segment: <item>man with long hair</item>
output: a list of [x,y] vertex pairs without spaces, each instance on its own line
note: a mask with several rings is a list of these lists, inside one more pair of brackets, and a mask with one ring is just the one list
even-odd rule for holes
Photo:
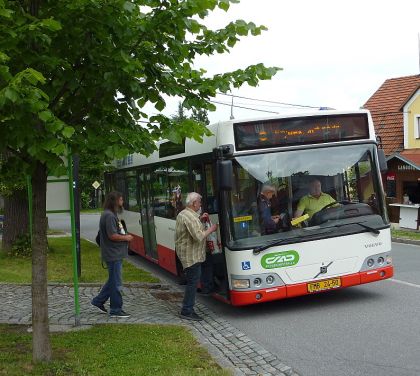
[[99,310],[99,312],[107,314],[108,312],[104,305],[107,300],[110,299],[110,317],[116,317],[125,318],[131,316],[122,310],[123,301],[121,293],[122,287],[122,264],[123,260],[128,254],[128,243],[133,239],[132,235],[127,234],[118,216],[123,207],[123,195],[119,192],[110,192],[106,197],[104,205],[104,211],[101,216],[99,224],[100,236],[101,259],[106,263],[108,271],[108,279],[98,295],[90,303]]

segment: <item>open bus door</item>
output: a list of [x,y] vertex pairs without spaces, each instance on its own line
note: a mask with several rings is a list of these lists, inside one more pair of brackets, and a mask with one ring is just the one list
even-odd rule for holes
[[146,256],[156,260],[158,259],[157,249],[156,234],[154,221],[153,198],[150,193],[151,191],[151,174],[149,169],[142,169],[139,174],[140,184],[140,200],[141,204],[140,217],[141,215],[140,223],[142,228],[144,247]]

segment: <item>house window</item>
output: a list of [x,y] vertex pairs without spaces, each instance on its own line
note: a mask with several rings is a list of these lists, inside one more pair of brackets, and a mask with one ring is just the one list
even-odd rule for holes
[[419,139],[420,137],[420,115],[416,115],[414,119],[415,121],[414,120],[415,128],[415,138]]

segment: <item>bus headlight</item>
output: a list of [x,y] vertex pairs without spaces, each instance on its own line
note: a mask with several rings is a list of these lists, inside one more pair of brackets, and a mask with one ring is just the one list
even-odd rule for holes
[[373,267],[374,263],[374,259],[371,258],[367,260],[367,266],[369,267]]
[[386,263],[388,264],[392,264],[392,256],[388,255],[386,257]]
[[232,284],[233,288],[238,289],[246,289],[250,287],[250,280],[246,279],[232,279]]
[[383,257],[379,257],[377,261],[379,265],[383,265],[385,260],[384,259]]
[[274,278],[272,275],[268,275],[270,276],[267,276],[266,280],[267,284],[271,285],[272,284],[273,284],[275,279]]
[[258,287],[259,286],[260,286],[262,282],[261,278],[257,277],[258,278],[255,278],[253,282],[254,286]]

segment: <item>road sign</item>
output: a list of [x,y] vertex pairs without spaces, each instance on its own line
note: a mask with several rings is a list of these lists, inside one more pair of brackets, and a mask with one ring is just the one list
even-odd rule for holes
[[94,181],[92,184],[92,186],[93,186],[95,190],[99,188],[100,187],[100,183],[98,181]]

